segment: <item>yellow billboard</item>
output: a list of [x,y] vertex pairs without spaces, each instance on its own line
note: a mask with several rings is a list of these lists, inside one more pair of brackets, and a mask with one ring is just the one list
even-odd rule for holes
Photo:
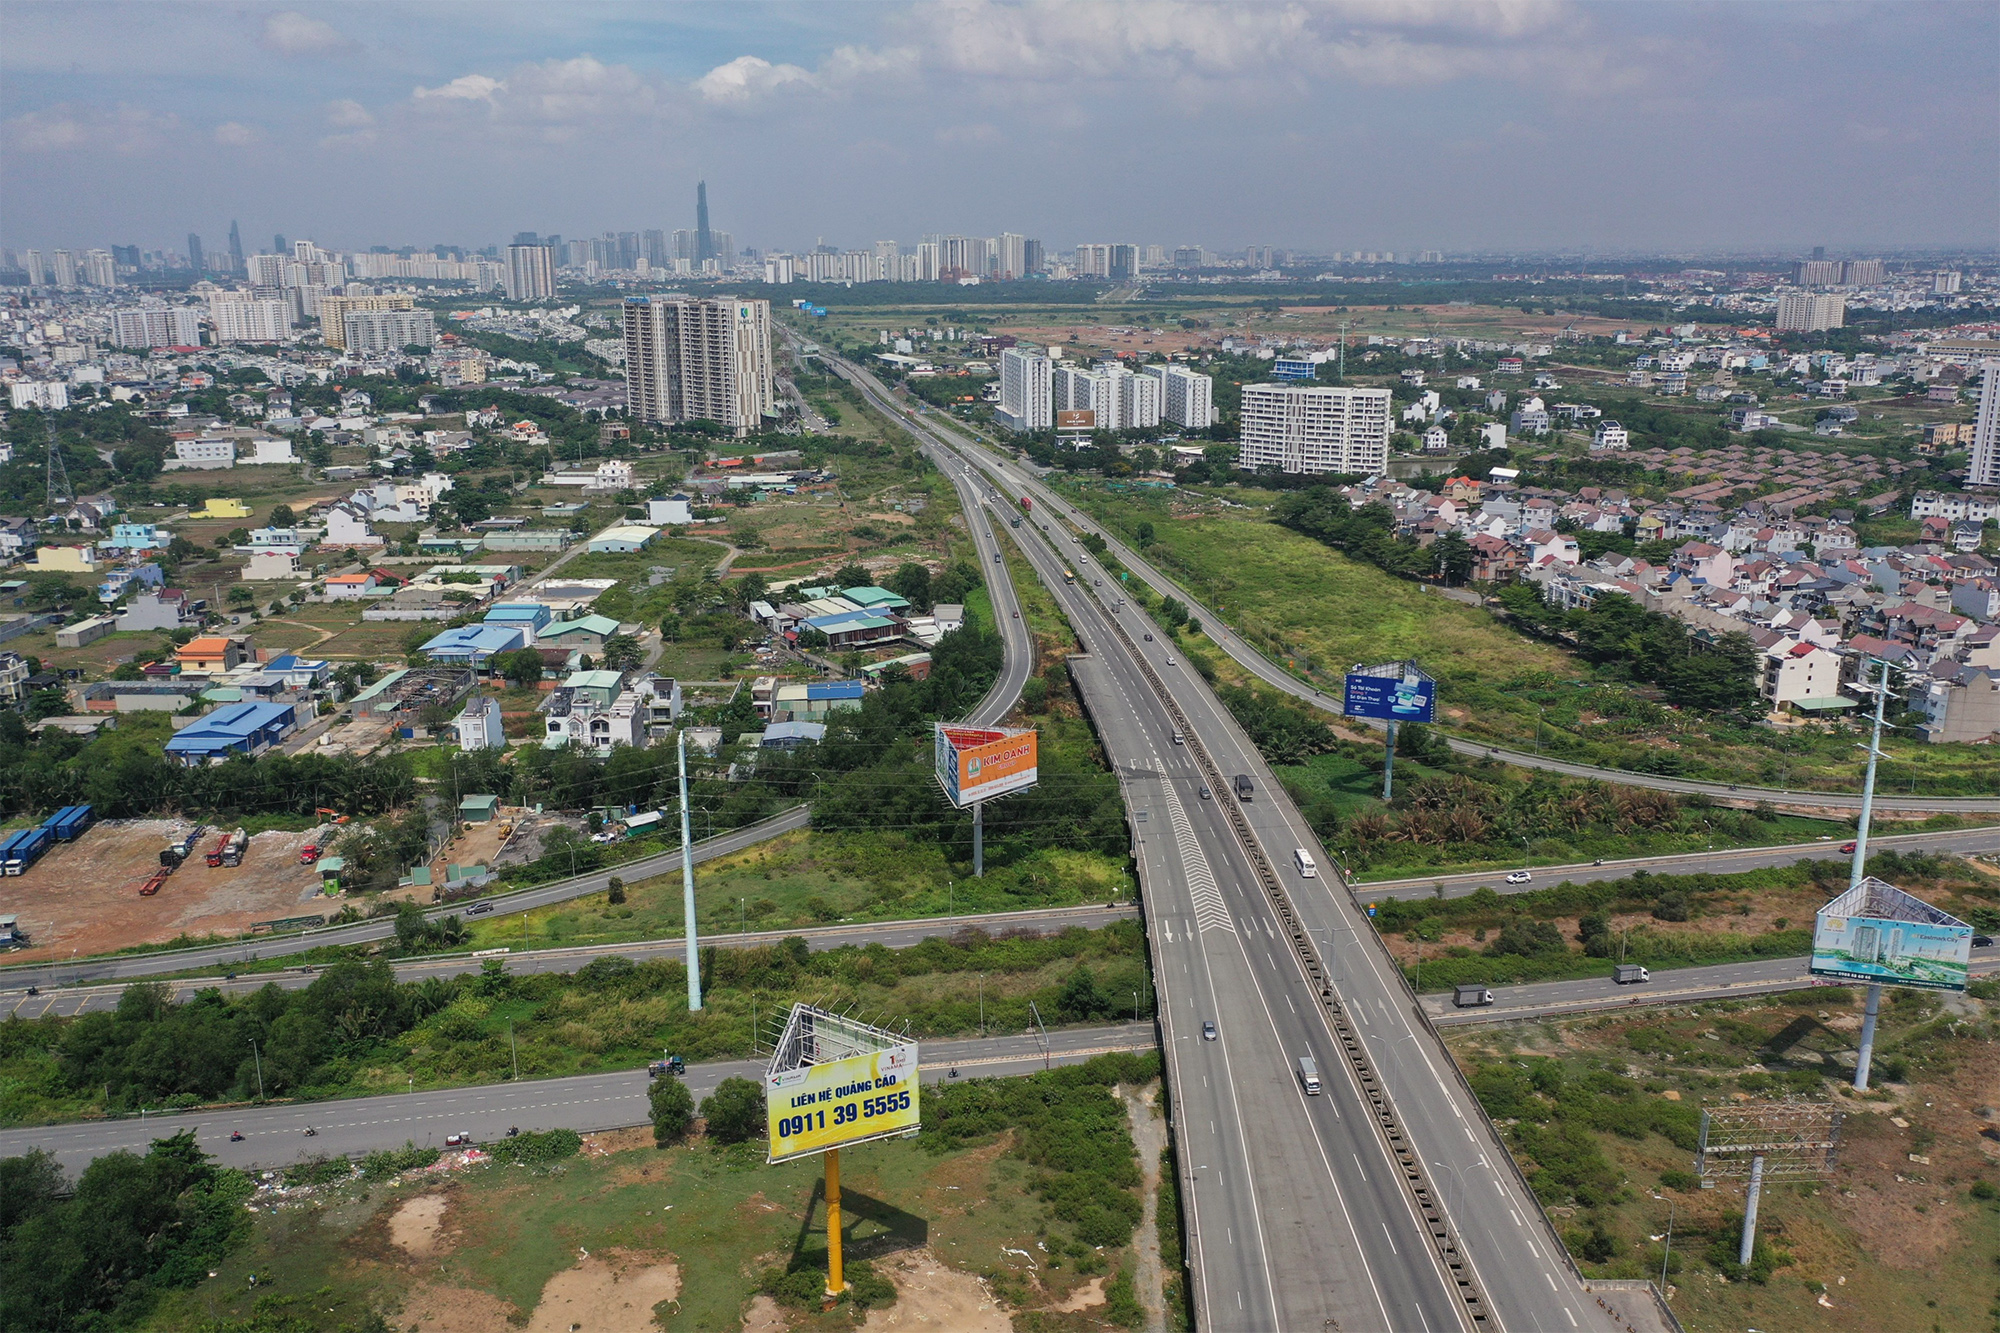
[[857,1143],[915,1132],[920,1126],[918,1046],[905,1042],[879,1050],[770,1074],[765,1079],[769,1157],[773,1164]]
[[948,797],[959,808],[1037,785],[1038,776],[1038,733],[1032,729],[976,728],[938,724],[936,728],[936,773]]

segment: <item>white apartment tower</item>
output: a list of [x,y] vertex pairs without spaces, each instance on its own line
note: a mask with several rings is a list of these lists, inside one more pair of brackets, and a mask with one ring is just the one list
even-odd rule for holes
[[1214,424],[1213,393],[1213,378],[1182,366],[1156,363],[1145,367],[1142,373],[1159,381],[1162,388],[1161,419],[1188,429],[1206,429]]
[[770,344],[771,319],[768,301],[727,298],[679,299],[632,297],[623,306],[628,411],[636,419],[669,424],[689,420],[712,420],[746,436],[776,412]]
[[1294,474],[1331,473],[1378,475],[1385,469],[1391,416],[1391,394],[1389,389],[1254,383],[1242,389],[1241,440],[1238,467],[1252,471],[1267,467]]
[[554,274],[556,263],[553,248],[537,245],[510,245],[507,249],[506,272],[504,282],[504,294],[509,301],[532,301],[552,299],[555,295]]
[[217,291],[210,298],[210,315],[217,343],[274,343],[283,341],[291,335],[290,303],[284,300],[259,298],[250,292]]
[[1982,363],[1982,384],[1967,479],[1967,485],[1981,487],[2000,487],[2000,360],[1989,359]]
[[998,276],[1003,279],[1010,280],[1023,278],[1027,275],[1026,260],[1027,238],[1022,234],[1002,233],[998,243]]
[[1016,432],[1036,432],[1051,429],[1053,425],[1053,362],[1038,349],[1014,347],[1003,350],[1000,357],[1000,404],[996,415],[1003,427]]
[[192,307],[143,306],[113,311],[113,342],[122,347],[144,349],[160,347],[195,347],[200,343],[199,311]]
[[103,249],[92,249],[85,252],[82,261],[83,277],[89,285],[102,288],[109,288],[117,285],[115,262],[111,252]]
[[1834,294],[1823,294],[1804,291],[1780,292],[1777,302],[1775,325],[1776,331],[1818,331],[1843,327],[1844,322],[1844,297]]

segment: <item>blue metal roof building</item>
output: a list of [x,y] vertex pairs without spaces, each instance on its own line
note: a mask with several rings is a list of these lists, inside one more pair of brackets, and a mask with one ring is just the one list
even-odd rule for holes
[[235,754],[255,755],[271,747],[296,728],[296,714],[293,705],[273,703],[239,703],[219,708],[175,734],[165,745],[166,756],[188,767],[221,761]]
[[527,643],[523,628],[503,625],[483,624],[457,627],[445,630],[424,644],[421,649],[433,663],[458,663],[481,667],[495,654],[519,649]]

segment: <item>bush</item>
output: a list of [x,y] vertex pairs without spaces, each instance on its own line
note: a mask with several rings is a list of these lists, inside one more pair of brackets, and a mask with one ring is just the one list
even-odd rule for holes
[[1970,1188],[1970,1194],[1972,1198],[1983,1201],[1990,1201],[2000,1196],[2000,1191],[1989,1181],[1981,1180],[1975,1182]]
[[733,1077],[722,1080],[713,1094],[700,1103],[700,1114],[706,1123],[708,1136],[721,1144],[747,1142],[767,1132],[764,1092],[761,1085],[748,1079]]
[[844,1265],[844,1277],[848,1284],[848,1298],[857,1309],[863,1310],[893,1305],[899,1296],[890,1280],[876,1272],[872,1264],[865,1260],[855,1260]]
[[694,1098],[682,1081],[670,1075],[661,1075],[649,1093],[650,1113],[656,1144],[663,1147],[686,1138],[695,1109]]
[[581,1136],[574,1130],[562,1128],[543,1132],[528,1132],[488,1145],[487,1150],[494,1162],[528,1165],[547,1163],[575,1156],[581,1149]]
[[1684,892],[1673,891],[1661,895],[1654,905],[1651,913],[1656,919],[1672,922],[1684,922],[1690,919],[1691,909],[1689,898]]
[[367,1155],[360,1164],[364,1179],[375,1180],[387,1178],[405,1171],[426,1167],[436,1162],[441,1155],[440,1150],[430,1147],[418,1147],[407,1141],[404,1148],[380,1151]]
[[283,1177],[286,1185],[294,1187],[323,1185],[346,1179],[354,1173],[354,1164],[347,1158],[340,1156],[321,1156],[297,1164],[284,1170]]
[[1659,1182],[1662,1188],[1680,1191],[1690,1191],[1698,1189],[1700,1185],[1700,1178],[1692,1172],[1671,1169],[1660,1171]]

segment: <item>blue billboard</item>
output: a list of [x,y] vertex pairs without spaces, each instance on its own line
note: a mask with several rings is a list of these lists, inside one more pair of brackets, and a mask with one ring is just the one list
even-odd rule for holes
[[1428,679],[1351,673],[1346,676],[1343,711],[1346,716],[1371,718],[1385,721],[1430,723],[1434,720],[1435,700],[1435,682]]

